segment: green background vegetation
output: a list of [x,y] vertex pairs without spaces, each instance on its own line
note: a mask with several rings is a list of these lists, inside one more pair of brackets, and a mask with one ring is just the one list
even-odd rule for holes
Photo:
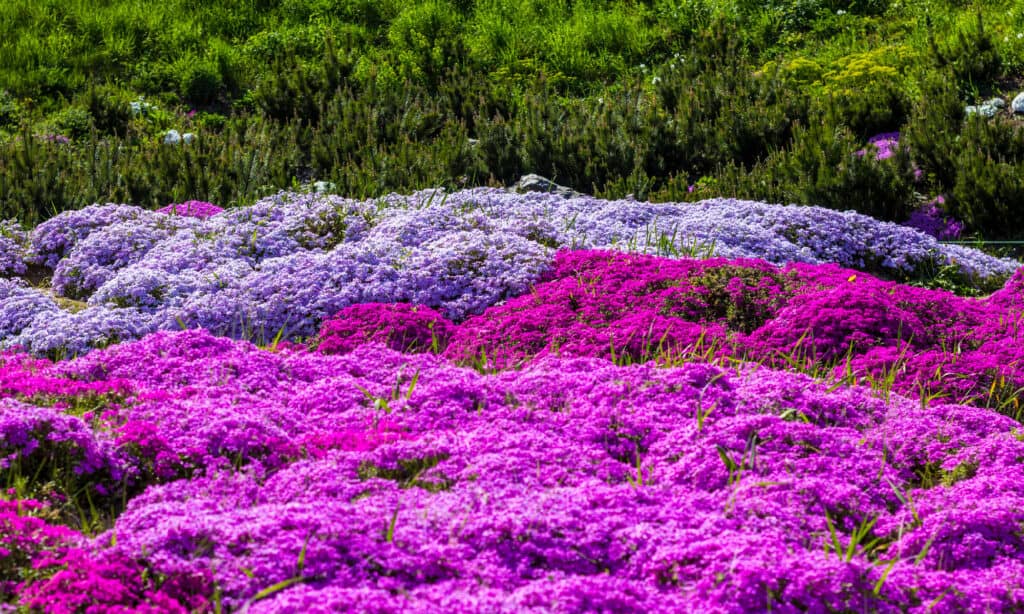
[[[853,209],[884,219],[903,221],[922,196],[945,194],[947,211],[968,223],[969,231],[989,239],[1024,238],[1024,131],[1008,111],[991,120],[964,116],[963,107],[997,94],[1008,100],[1024,88],[1024,7],[1013,1],[943,2],[932,0],[659,0],[649,1],[465,0],[230,0],[11,0],[0,4],[0,215],[32,224],[58,211],[104,200],[153,206],[195,198],[231,206],[281,189],[326,179],[347,196],[368,196],[433,186],[506,185],[530,171],[597,196],[681,201],[721,195]],[[874,133],[900,130],[909,149],[884,162],[852,155]],[[168,129],[197,134],[195,142],[181,147],[161,144]],[[915,181],[914,164],[925,174]]]

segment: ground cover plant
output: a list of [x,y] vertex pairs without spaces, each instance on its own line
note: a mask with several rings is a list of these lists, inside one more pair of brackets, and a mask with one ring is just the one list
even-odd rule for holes
[[[10,268],[27,271],[7,281],[1,344],[56,358],[72,356],[119,341],[138,338],[152,331],[200,327],[217,334],[259,341],[311,339],[327,317],[352,304],[403,302],[424,305],[457,322],[527,291],[550,270],[557,249],[601,248],[674,257],[718,255],[733,258],[758,258],[771,262],[835,263],[897,280],[946,285],[971,293],[998,290],[1018,266],[1015,261],[991,257],[976,250],[943,243],[913,228],[882,222],[855,213],[723,199],[684,204],[649,204],[631,200],[607,201],[583,196],[567,199],[551,194],[514,194],[495,189],[481,188],[450,193],[436,190],[364,200],[314,194],[282,193],[249,206],[219,212],[209,203],[184,203],[153,212],[129,205],[94,205],[50,218],[13,243]],[[31,289],[25,279],[41,282]]]
[[27,231],[10,224],[10,263],[0,299],[5,351],[0,362],[0,484],[0,599],[27,611],[408,611],[783,610],[956,611],[982,604],[992,612],[1022,607],[1021,479],[1020,364],[1021,271],[1017,262],[942,243],[926,232],[848,212],[723,199],[666,204],[484,189],[433,191],[366,200],[284,192],[248,207],[224,209],[203,201],[169,205],[158,212],[113,203],[60,214]]
[[[46,443],[79,460],[76,475],[97,501],[110,489],[148,485],[113,522],[84,542],[73,542],[45,518],[61,505],[32,499],[13,518],[38,528],[9,554],[35,562],[33,575],[9,579],[23,604],[84,604],[77,587],[90,586],[89,604],[186,608],[215,600],[224,607],[276,611],[304,608],[497,610],[698,609],[824,608],[847,609],[927,608],[951,612],[979,602],[994,610],[1020,607],[1020,453],[1019,423],[984,409],[939,404],[928,407],[895,395],[885,400],[863,387],[833,389],[806,376],[761,368],[618,366],[606,360],[550,357],[522,370],[483,375],[426,354],[404,355],[371,343],[341,357],[287,349],[273,353],[198,330],[154,335],[60,365],[33,365],[46,378],[71,378],[98,388],[115,381],[127,398],[81,418],[75,431],[26,400],[5,400],[5,426],[27,436],[4,441],[21,468],[45,453],[30,444],[47,432],[80,434],[76,438],[50,437]],[[26,479],[18,496],[46,497],[46,485]]]

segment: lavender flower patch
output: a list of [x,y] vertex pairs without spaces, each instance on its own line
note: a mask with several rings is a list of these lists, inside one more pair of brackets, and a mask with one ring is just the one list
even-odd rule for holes
[[[522,236],[554,246],[575,249],[613,249],[669,256],[684,253],[695,243],[710,254],[733,258],[761,258],[777,264],[789,262],[828,263],[884,274],[913,277],[920,269],[946,265],[959,266],[962,274],[988,286],[997,287],[1020,266],[1015,260],[990,257],[976,250],[965,252],[911,228],[878,220],[853,212],[839,212],[817,207],[774,205],[760,202],[721,198],[683,204],[654,204],[628,200],[606,201],[587,196],[566,199],[546,193],[511,194],[497,189],[477,188],[439,197],[435,191],[418,192],[403,199],[393,196],[388,202],[391,207],[416,212],[427,218],[447,221],[459,213],[471,220],[474,227],[485,229],[502,224],[522,230]],[[416,234],[422,242],[423,229]]]
[[[585,197],[566,199],[546,194],[516,195],[484,188],[446,194],[439,189],[360,202],[326,195],[281,193],[253,205],[202,217],[157,214],[126,206],[100,205],[59,215],[31,232],[35,260],[53,266],[55,293],[86,300],[96,318],[101,309],[138,309],[116,333],[85,340],[81,335],[104,328],[76,323],[71,353],[140,331],[201,327],[231,337],[301,339],[314,335],[323,319],[348,306],[368,302],[413,302],[435,309],[450,319],[460,320],[527,291],[550,266],[553,249],[597,247],[674,256],[707,251],[734,257],[760,257],[772,262],[827,262],[909,276],[919,268],[951,263],[984,287],[996,286],[1016,269],[1014,261],[994,259],[969,248],[944,246],[917,231],[850,213],[721,199],[687,205],[608,201]],[[63,331],[30,329],[18,339],[42,351],[56,352]]]
[[0,279],[0,339],[4,340],[3,345],[8,347],[10,338],[18,334],[30,325],[38,315],[46,318],[55,316],[61,312],[59,306],[49,297],[39,290],[29,287],[22,279]]
[[54,268],[52,286],[57,295],[79,299],[84,299],[123,268],[140,260],[157,244],[188,225],[187,218],[167,218],[153,214],[146,214],[135,219],[95,229],[75,243]]
[[32,262],[44,265],[52,269],[56,267],[59,261],[66,256],[77,242],[83,240],[95,229],[106,227],[119,222],[134,220],[147,215],[146,211],[138,207],[119,204],[95,204],[76,211],[66,211],[40,224],[30,234],[31,250],[30,258]]
[[111,310],[104,307],[89,307],[81,311],[73,313],[67,311],[43,309],[36,313],[28,324],[17,334],[7,338],[4,343],[5,347],[21,348],[36,355],[60,358],[68,358],[83,354],[93,349],[139,338],[154,330],[152,318],[135,308],[115,309]]
[[23,275],[27,270],[25,259],[29,244],[29,236],[21,227],[17,220],[7,220],[0,222],[0,276]]

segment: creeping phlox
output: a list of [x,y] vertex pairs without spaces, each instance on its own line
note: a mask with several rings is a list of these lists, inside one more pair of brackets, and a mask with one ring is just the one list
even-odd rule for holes
[[[1014,420],[981,408],[941,403],[930,407],[895,394],[885,400],[866,387],[829,385],[805,375],[750,365],[618,365],[604,359],[545,356],[517,370],[481,374],[427,352],[401,353],[373,341],[340,355],[284,349],[269,351],[201,331],[160,332],[67,362],[8,360],[3,368],[79,385],[61,401],[90,394],[108,399],[71,426],[73,412],[41,411],[39,398],[23,390],[0,406],[1,424],[34,423],[3,443],[9,469],[52,458],[55,447],[81,463],[72,475],[101,509],[128,483],[128,504],[85,538],[60,528],[33,503],[0,503],[0,569],[4,600],[32,608],[56,603],[69,612],[91,605],[171,611],[214,608],[258,611],[745,611],[773,609],[912,611],[1011,610],[1024,606],[1024,464],[1024,441]],[[49,486],[28,480],[21,487],[43,499]]]
[[[607,249],[672,257],[716,255],[731,258],[759,258],[772,263],[832,263],[898,279],[912,279],[941,268],[985,290],[995,289],[1018,268],[1015,261],[994,258],[969,248],[941,244],[928,234],[854,213],[718,198],[689,204],[658,204],[533,193],[521,195],[480,187],[451,193],[434,190],[362,201],[321,194],[281,193],[250,206],[222,211],[208,203],[190,201],[152,212],[126,205],[95,205],[53,217],[22,237],[12,228],[0,234],[0,265],[11,275],[22,275],[26,263],[52,271],[50,293],[60,300],[60,327],[53,326],[51,313],[0,318],[0,347],[19,346],[39,355],[72,356],[159,330],[203,328],[221,335],[264,342],[307,338],[315,334],[325,318],[346,307],[369,302],[405,302],[422,304],[457,322],[525,292],[549,269],[556,249]],[[36,300],[33,308],[49,312],[47,301]]]
[[[279,194],[249,207],[220,211],[192,203],[160,213],[122,205],[99,205],[54,217],[25,235],[10,225],[0,240],[0,388],[0,610],[188,612],[202,611],[545,612],[614,611],[996,611],[1024,609],[1024,436],[1018,399],[1024,386],[1019,338],[1024,274],[1016,264],[856,214],[720,199],[685,206],[476,189],[357,201],[319,194]],[[939,266],[996,293],[985,300],[897,283]],[[41,269],[52,274],[50,289],[36,288]]]
[[404,304],[360,304],[342,310],[325,322],[313,345],[322,353],[343,353],[372,340],[402,351],[433,351],[461,364],[492,369],[516,368],[546,356],[602,357],[621,364],[652,361],[665,365],[691,361],[726,363],[738,360],[797,370],[842,383],[859,383],[933,402],[957,402],[993,408],[1018,418],[1024,414],[1015,398],[1024,387],[1024,348],[1020,340],[1022,272],[1018,272],[1004,288],[986,300],[959,297],[949,292],[903,285],[833,265],[792,264],[781,267],[753,259],[673,259],[605,251],[559,251],[551,270],[527,293],[455,324],[427,307]]

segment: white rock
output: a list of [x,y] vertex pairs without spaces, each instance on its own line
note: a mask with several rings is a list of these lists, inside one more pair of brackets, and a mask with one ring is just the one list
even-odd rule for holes
[[986,118],[993,118],[998,112],[998,108],[987,103],[979,106],[971,105],[966,106],[964,110],[966,115],[969,116],[976,114]]
[[995,107],[999,109],[1005,108],[1006,104],[1005,100],[999,97],[995,97],[988,100],[983,103],[983,105],[987,105]]
[[176,145],[180,143],[182,139],[180,133],[176,130],[171,129],[165,134],[163,138],[163,143],[170,145]]
[[336,185],[331,182],[322,180],[314,182],[313,187],[315,192],[320,193],[325,193],[330,192],[336,189]]
[[1024,113],[1024,92],[1022,92],[1016,96],[1011,103],[1011,107],[1015,113]]
[[182,141],[186,144],[190,144],[195,140],[196,136],[194,133],[185,133],[181,135]]

